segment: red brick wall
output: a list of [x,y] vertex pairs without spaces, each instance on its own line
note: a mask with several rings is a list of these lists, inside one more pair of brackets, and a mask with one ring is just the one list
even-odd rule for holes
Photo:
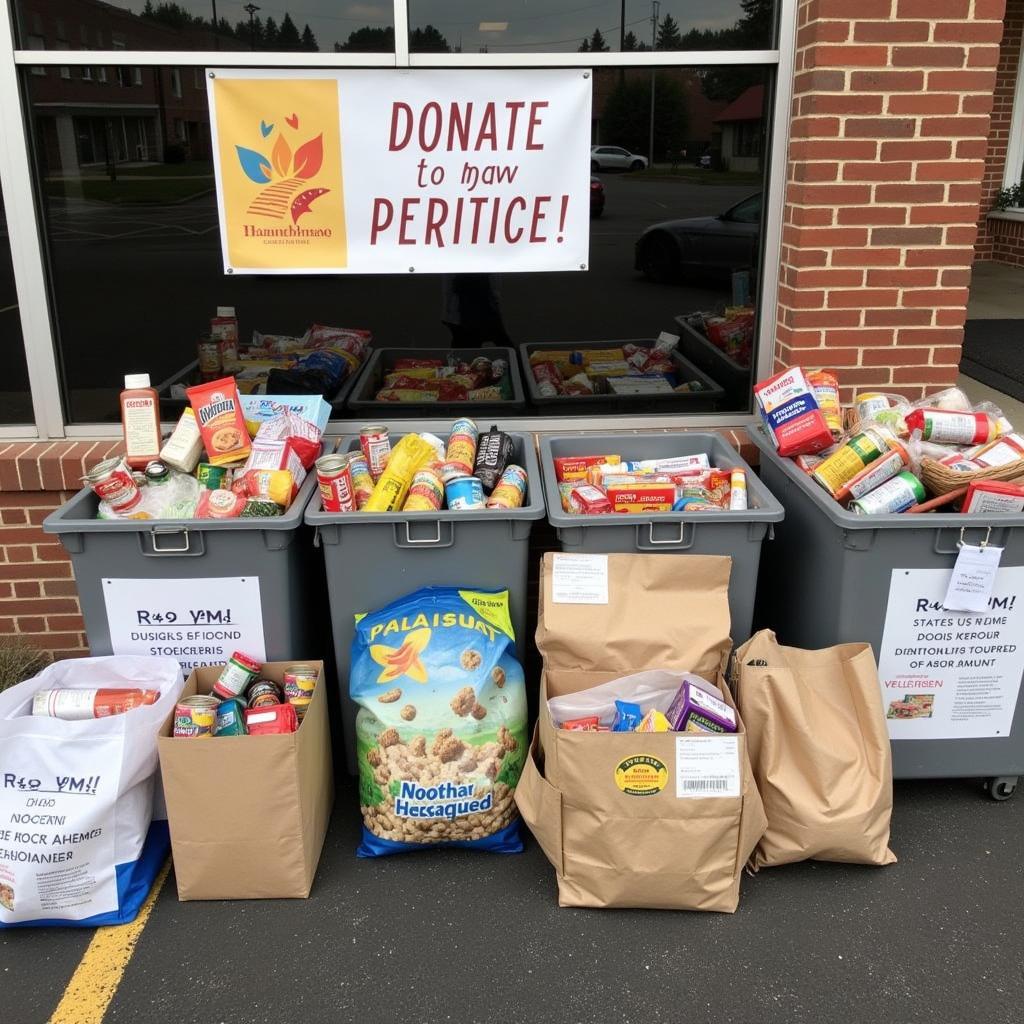
[[16,635],[30,644],[53,653],[56,658],[86,655],[88,650],[71,563],[57,537],[43,532],[41,522],[78,489],[84,469],[120,449],[114,442],[78,442],[0,443],[0,635]]
[[[997,70],[990,130],[982,186],[978,241],[975,247],[976,260],[997,260],[1024,266],[1024,225],[1010,221],[988,220],[987,215],[993,205],[996,195],[1003,187],[1013,103],[1024,33],[1024,0],[1007,0],[1004,27]],[[1017,116],[1024,117],[1024,111],[1020,111]]]
[[917,397],[956,380],[969,284],[1005,0],[804,0],[800,3],[777,324],[777,364],[835,367],[839,372],[847,400],[854,389],[881,388]]

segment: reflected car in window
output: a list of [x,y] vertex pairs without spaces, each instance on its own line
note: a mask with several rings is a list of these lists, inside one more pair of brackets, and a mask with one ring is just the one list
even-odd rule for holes
[[636,242],[634,267],[650,280],[662,283],[674,281],[688,268],[709,271],[727,271],[757,266],[762,208],[762,193],[757,193],[736,204],[717,216],[684,218],[657,223],[647,228]]
[[590,213],[591,217],[600,217],[603,212],[605,204],[605,191],[603,183],[597,177],[591,176],[590,183]]
[[646,157],[616,146],[593,146],[591,150],[591,171],[608,170],[627,170],[636,171],[646,169],[648,162]]

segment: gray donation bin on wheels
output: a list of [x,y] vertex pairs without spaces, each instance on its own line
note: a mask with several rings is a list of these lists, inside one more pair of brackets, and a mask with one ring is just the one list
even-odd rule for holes
[[[729,592],[732,637],[735,644],[743,643],[750,635],[763,540],[772,536],[775,524],[783,520],[784,509],[734,448],[716,433],[640,433],[600,435],[587,433],[541,437],[541,454],[549,521],[555,529],[562,551],[578,553],[644,553],[720,555],[732,556]],[[554,458],[617,454],[626,460],[664,459],[706,453],[713,468],[746,470],[748,501],[747,511],[711,511],[581,515],[563,511],[553,462]]]
[[[522,663],[528,639],[525,635],[530,534],[534,521],[544,518],[544,503],[540,472],[532,435],[508,432],[515,446],[511,463],[522,466],[529,475],[524,505],[520,508],[457,511],[323,512],[319,494],[315,495],[306,512],[306,522],[315,527],[324,558],[344,729],[346,761],[350,775],[357,774],[355,719],[358,708],[348,695],[348,679],[355,615],[373,611],[421,587],[450,586],[489,590],[508,590],[518,656]],[[340,440],[338,452],[359,450],[358,436]],[[405,434],[391,433],[393,445]]]
[[[878,659],[896,778],[983,778],[993,799],[1008,799],[1024,771],[1024,712],[1018,699],[1024,656],[1024,514],[978,514],[944,513],[862,515],[847,511],[789,459],[778,456],[763,427],[751,432],[761,452],[761,477],[786,507],[786,517],[767,556],[758,606],[759,625],[774,629],[783,644],[818,649],[846,642],[870,642]],[[1000,566],[988,613],[945,611],[941,605],[962,543],[1003,548]]]
[[[91,654],[122,653],[133,632],[146,632],[154,646],[167,645],[165,653],[174,655],[177,646],[182,661],[205,665],[225,660],[217,654],[202,654],[200,649],[222,645],[228,656],[261,630],[267,661],[318,656],[322,637],[314,617],[316,592],[322,585],[322,571],[303,520],[304,509],[317,484],[315,472],[309,474],[289,507],[280,517],[164,520],[97,520],[98,499],[90,488],[83,489],[44,521],[43,530],[57,535],[71,557]],[[174,620],[168,619],[168,609],[181,603],[172,597],[187,593],[190,613],[172,612]],[[138,606],[128,609],[124,599],[134,597]],[[122,609],[111,622],[110,609]]]

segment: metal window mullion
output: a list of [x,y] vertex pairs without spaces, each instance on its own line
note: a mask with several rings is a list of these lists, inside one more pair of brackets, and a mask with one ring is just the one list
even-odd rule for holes
[[409,63],[411,67],[594,67],[656,67],[679,66],[691,67],[760,64],[777,64],[781,58],[779,49],[739,51],[651,51],[615,53],[516,52],[460,53],[422,53],[410,55]]
[[410,67],[408,11],[407,0],[394,0],[394,11],[395,63],[397,67]]
[[190,66],[210,67],[394,67],[396,62],[395,53],[347,53],[343,52],[297,53],[253,51],[147,51],[91,50],[62,51],[52,50],[14,50],[14,57],[16,65],[39,66],[49,65],[90,66],[118,65],[183,67]]
[[23,118],[17,66],[9,57],[14,47],[9,4],[0,4],[0,110],[0,185],[2,189],[25,354],[36,432],[42,438],[64,437],[64,427],[41,238],[35,211],[27,128]]

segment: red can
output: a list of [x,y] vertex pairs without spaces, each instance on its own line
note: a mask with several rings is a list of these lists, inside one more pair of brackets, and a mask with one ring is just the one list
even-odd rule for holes
[[347,455],[341,454],[325,455],[316,461],[316,467],[323,510],[330,512],[350,512],[357,510],[352,476]]
[[127,512],[140,503],[142,495],[124,457],[114,457],[102,461],[90,469],[83,479],[90,485],[101,501],[106,501],[114,512]]
[[385,467],[391,450],[391,446],[388,428],[380,423],[362,427],[360,431],[360,445],[372,477],[375,482],[379,479]]

